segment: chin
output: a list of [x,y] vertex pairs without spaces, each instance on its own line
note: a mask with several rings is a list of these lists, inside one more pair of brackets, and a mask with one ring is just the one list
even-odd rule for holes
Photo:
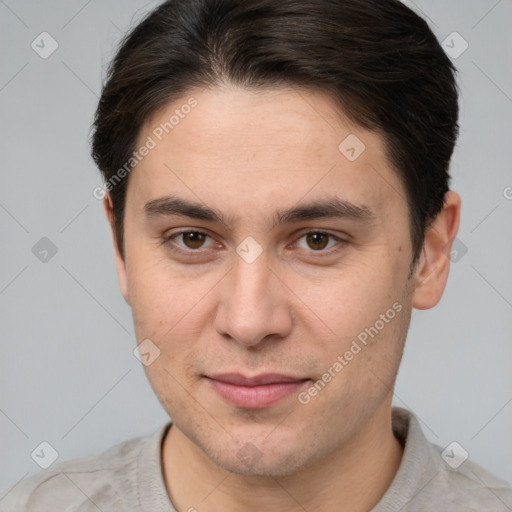
[[203,450],[214,463],[226,470],[239,475],[269,477],[286,477],[297,473],[313,463],[322,456],[322,451],[318,443],[305,442],[289,431],[284,435],[279,435],[275,432],[269,436],[268,431],[263,435],[252,437],[253,441],[242,435],[227,439],[222,443],[214,443],[208,442],[202,446]]
[[210,456],[217,465],[232,473],[243,476],[266,477],[286,477],[294,474],[303,469],[305,462],[302,458],[299,458],[297,453],[283,454],[270,453],[266,455],[260,452],[253,459],[246,457],[240,457],[239,451],[228,456],[224,454],[220,456]]

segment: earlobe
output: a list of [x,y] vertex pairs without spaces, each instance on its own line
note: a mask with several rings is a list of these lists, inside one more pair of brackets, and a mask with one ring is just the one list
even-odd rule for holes
[[114,218],[112,200],[108,192],[103,199],[103,205],[111,231],[113,243],[114,256],[117,274],[121,292],[126,302],[130,305],[128,282],[126,268],[126,263],[120,253],[117,241]]
[[445,196],[443,208],[433,222],[426,230],[423,250],[414,275],[415,283],[412,305],[417,309],[428,309],[433,307],[440,301],[448,278],[450,263],[449,258],[452,244],[459,228],[461,201],[460,197],[456,192],[449,190]]

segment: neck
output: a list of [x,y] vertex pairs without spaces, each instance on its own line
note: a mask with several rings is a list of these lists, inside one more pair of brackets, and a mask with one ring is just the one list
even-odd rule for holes
[[322,512],[368,512],[376,505],[391,484],[400,464],[403,448],[393,434],[391,423],[391,401],[389,398],[375,413],[359,432],[327,457],[292,475],[277,478],[271,477],[237,475],[220,468],[173,424],[164,441],[162,452],[164,478],[168,492],[174,505],[179,511],[222,512],[273,510],[286,510],[292,512],[311,510]]

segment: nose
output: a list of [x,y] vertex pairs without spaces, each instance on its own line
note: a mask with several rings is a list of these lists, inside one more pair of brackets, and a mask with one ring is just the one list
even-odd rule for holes
[[223,337],[228,337],[245,346],[254,346],[271,337],[283,338],[291,332],[293,320],[290,311],[289,292],[272,270],[268,266],[266,258],[261,257],[250,264],[238,257],[234,267],[223,282],[223,287],[215,318],[215,328]]

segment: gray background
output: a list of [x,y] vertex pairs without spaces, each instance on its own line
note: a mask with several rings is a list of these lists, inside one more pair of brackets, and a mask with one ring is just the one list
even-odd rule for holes
[[[152,433],[168,419],[148,384],[139,361],[132,355],[135,344],[130,311],[120,295],[113,261],[110,236],[100,203],[91,193],[102,181],[89,156],[88,137],[105,67],[122,32],[157,2],[80,0],[47,2],[0,0],[1,67],[0,71],[1,160],[0,219],[1,253],[0,278],[0,433],[0,491],[39,469],[30,454],[43,440],[53,445],[60,460],[93,455],[127,438]],[[460,71],[461,101],[461,136],[452,162],[453,188],[461,194],[463,203],[458,252],[442,302],[433,310],[415,311],[395,394],[395,404],[412,409],[419,416],[428,439],[443,447],[457,440],[477,462],[508,481],[512,481],[512,240],[510,222],[512,215],[512,182],[510,147],[512,139],[512,75],[510,64],[512,0],[483,0],[475,1],[420,0],[406,3],[427,19],[441,42],[455,30],[469,43],[469,48],[454,60]],[[47,60],[40,57],[30,45],[43,30],[51,34],[60,46]],[[59,250],[44,263],[31,250],[42,237],[48,237]],[[447,39],[456,52],[462,48],[458,39]]]

